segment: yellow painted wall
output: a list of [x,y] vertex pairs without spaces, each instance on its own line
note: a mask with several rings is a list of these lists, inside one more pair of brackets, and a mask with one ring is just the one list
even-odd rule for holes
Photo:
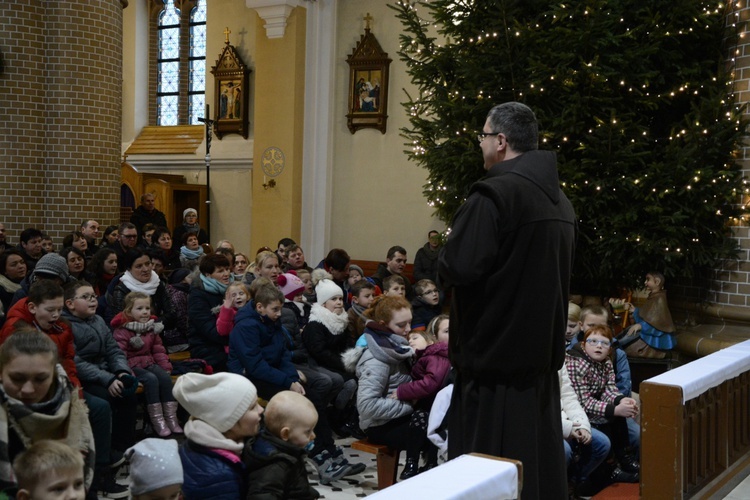
[[[251,246],[255,249],[264,246],[275,248],[278,241],[284,237],[291,237],[299,241],[301,217],[302,156],[304,111],[305,54],[306,10],[298,7],[289,16],[284,38],[268,39],[263,27],[264,21],[258,16],[256,22],[257,37],[256,46],[256,96],[254,115],[255,131],[253,183],[253,224],[251,230]],[[269,148],[280,148],[284,158],[284,170],[274,178],[277,186],[267,189],[262,186],[272,178],[265,174],[262,167],[264,153]]]
[[[404,152],[404,139],[399,136],[399,128],[409,125],[400,103],[404,98],[403,88],[412,89],[403,63],[398,60],[398,38],[402,27],[385,0],[347,0],[339,2],[338,20],[336,86],[334,141],[334,159],[331,246],[345,248],[353,258],[384,261],[389,246],[400,245],[407,249],[409,262],[413,262],[416,252],[427,240],[427,233],[432,229],[442,230],[444,225],[431,216],[432,211],[422,194],[422,187],[426,180],[426,171],[409,162]],[[385,135],[374,129],[359,130],[353,136],[348,130],[346,122],[349,75],[349,67],[346,60],[364,32],[365,23],[362,19],[369,12],[373,17],[371,31],[392,60],[390,71],[387,131]]]

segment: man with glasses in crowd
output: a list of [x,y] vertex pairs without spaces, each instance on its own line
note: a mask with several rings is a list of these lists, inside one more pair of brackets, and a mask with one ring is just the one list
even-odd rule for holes
[[567,484],[562,432],[558,370],[563,366],[568,294],[576,231],[575,215],[571,204],[560,189],[555,153],[538,150],[538,125],[533,111],[522,103],[508,102],[491,109],[478,136],[487,176],[473,185],[466,201],[456,213],[450,233],[439,257],[439,274],[444,285],[452,288],[450,335],[450,357],[457,374],[449,416],[448,435],[449,456],[453,458],[464,453],[477,452],[521,460],[524,468],[523,498],[566,498]]
[[119,233],[118,240],[112,247],[117,255],[118,261],[118,272],[124,272],[125,270],[123,257],[128,250],[136,247],[138,240],[138,233],[135,225],[129,222],[125,222],[119,225]]

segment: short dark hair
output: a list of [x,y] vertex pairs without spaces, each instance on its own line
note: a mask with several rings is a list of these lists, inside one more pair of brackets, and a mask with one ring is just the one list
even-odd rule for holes
[[122,232],[126,229],[137,229],[135,225],[129,222],[124,222],[119,225],[118,229],[118,233],[122,236]]
[[297,244],[296,243],[293,239],[286,237],[287,238],[283,238],[278,242],[277,247],[282,246],[286,247],[293,244]]
[[230,265],[233,265],[235,259],[235,255],[231,249],[224,247],[222,247],[215,250],[214,253],[224,255],[227,259],[229,261]]
[[168,262],[165,252],[159,248],[149,247],[144,250],[144,254],[150,257],[152,261],[155,260],[159,260],[166,266]]
[[52,280],[42,280],[34,282],[30,287],[28,294],[28,302],[38,305],[48,300],[59,298],[64,296],[63,288]]
[[387,255],[387,259],[393,259],[396,253],[400,253],[406,256],[407,252],[403,247],[396,245],[388,249]]
[[86,239],[81,231],[76,230],[70,233],[64,237],[63,242],[63,248],[68,247],[72,247],[73,242],[82,239]]
[[167,227],[159,226],[155,228],[155,229],[151,237],[152,246],[157,247],[158,245],[158,241],[161,236],[165,234],[169,235],[171,239],[171,232]]
[[335,248],[330,250],[325,259],[324,262],[327,267],[339,271],[343,271],[350,262],[351,261],[350,257],[346,251],[338,248]]
[[66,259],[66,263],[70,253],[75,253],[85,260],[85,254],[79,249],[75,247],[69,246],[68,246],[59,251],[59,255],[60,255]]
[[185,232],[181,238],[181,240],[180,245],[185,246],[187,242],[187,241],[190,237],[194,237],[198,240],[198,234],[193,232]]
[[353,297],[358,297],[362,290],[366,289],[375,290],[375,285],[369,281],[365,279],[361,279],[353,284],[350,289],[350,291]]
[[214,273],[217,268],[221,267],[225,267],[231,270],[231,266],[229,261],[227,257],[221,253],[215,253],[204,256],[199,265],[199,269],[200,273],[205,275]]
[[64,301],[72,300],[75,296],[77,292],[80,288],[87,287],[93,287],[91,284],[84,280],[78,280],[67,283],[63,288],[64,290]]
[[141,249],[136,247],[128,249],[128,251],[123,254],[122,259],[122,265],[124,269],[129,270],[133,265],[135,261],[147,254]]
[[41,230],[31,227],[32,228],[27,228],[22,231],[20,235],[20,243],[28,243],[32,239],[37,238],[42,238],[43,234]]
[[287,247],[286,248],[287,254],[288,254],[299,249],[299,250],[303,250],[302,249],[298,244],[295,243]]
[[537,119],[533,111],[527,105],[517,102],[510,101],[496,106],[491,109],[487,116],[493,133],[503,133],[509,145],[515,152],[522,153],[538,149],[538,124]]
[[383,290],[384,292],[388,290],[392,287],[394,283],[401,285],[405,287],[405,279],[401,276],[396,274],[392,274],[383,280]]
[[23,258],[23,254],[19,250],[15,249],[8,249],[0,253],[0,274],[6,275],[5,274],[7,263],[8,258],[13,255],[16,255]]

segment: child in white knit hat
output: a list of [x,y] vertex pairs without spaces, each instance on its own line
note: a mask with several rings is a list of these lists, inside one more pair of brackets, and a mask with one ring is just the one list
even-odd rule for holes
[[179,457],[177,441],[149,438],[141,441],[127,450],[125,455],[130,464],[130,491],[132,500],[176,500],[180,497],[181,486],[183,482],[183,471]]
[[184,473],[183,496],[185,500],[212,498],[244,498],[246,491],[246,471],[240,458],[246,439],[258,434],[263,409],[258,403],[256,388],[245,376],[222,372],[211,375],[188,373],[179,377],[174,386],[173,393],[178,402],[187,410],[191,417],[184,427],[186,440],[179,449]]

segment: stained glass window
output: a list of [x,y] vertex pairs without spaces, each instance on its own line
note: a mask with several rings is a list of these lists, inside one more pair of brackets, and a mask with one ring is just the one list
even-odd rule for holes
[[190,15],[190,45],[189,68],[189,124],[200,124],[198,118],[204,117],[205,113],[206,49],[206,9],[205,0],[198,0]]
[[175,0],[160,0],[165,5],[158,16],[157,95],[157,125],[164,126],[183,123],[200,124],[197,120],[205,115],[206,50],[206,0],[196,0],[193,7],[184,15],[189,15],[188,30],[181,30],[182,11],[175,5]]

